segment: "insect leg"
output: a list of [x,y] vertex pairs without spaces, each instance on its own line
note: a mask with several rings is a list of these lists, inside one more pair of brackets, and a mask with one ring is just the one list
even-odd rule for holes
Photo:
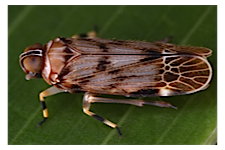
[[88,115],[100,121],[109,126],[113,128],[116,128],[120,136],[121,137],[122,137],[122,133],[121,132],[115,123],[112,122],[99,116],[94,113],[88,110],[90,110],[91,103],[93,103],[94,94],[88,93],[89,92],[85,93],[84,97],[83,98],[83,112]]
[[170,36],[166,38],[161,40],[155,42],[164,43],[168,43],[172,38],[173,40],[173,36]]
[[76,34],[71,37],[77,39],[88,38],[93,38],[97,37],[97,33],[94,29],[94,31],[91,31],[85,34]]
[[43,91],[39,94],[39,96],[41,103],[43,111],[43,115],[44,119],[38,124],[38,128],[39,127],[47,120],[48,116],[48,112],[47,107],[45,103],[44,97],[45,97],[56,94],[62,92],[63,92],[63,91],[54,86],[51,87]]
[[141,107],[145,104],[150,105],[152,105],[162,107],[172,108],[177,109],[177,107],[167,102],[161,101],[151,101],[147,100],[133,99],[114,99],[108,98],[96,97],[93,95],[92,94],[89,98],[89,102],[92,103],[96,102],[105,103],[119,103],[128,104],[135,105]]

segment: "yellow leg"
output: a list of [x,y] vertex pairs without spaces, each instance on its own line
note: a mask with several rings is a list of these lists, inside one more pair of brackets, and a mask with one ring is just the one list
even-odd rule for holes
[[77,39],[84,38],[93,38],[97,37],[97,32],[95,31],[91,31],[86,34],[76,34],[71,37]]
[[40,93],[39,96],[41,103],[43,111],[43,115],[44,119],[38,124],[39,127],[46,121],[49,115],[48,112],[45,102],[44,97],[45,97],[56,94],[61,92],[65,92],[61,90],[54,86],[53,86],[49,88]]
[[94,97],[94,95],[87,92],[87,94],[86,92],[83,98],[83,112],[88,115],[100,121],[109,126],[113,128],[116,128],[120,136],[121,137],[122,137],[122,133],[121,132],[115,123],[112,122],[99,116],[94,113],[90,111],[89,111],[91,104],[93,101],[92,101]]

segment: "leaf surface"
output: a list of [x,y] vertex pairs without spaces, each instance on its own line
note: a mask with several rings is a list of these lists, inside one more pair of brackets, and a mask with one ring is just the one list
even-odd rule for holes
[[[206,6],[8,6],[8,97],[8,144],[13,145],[26,145],[43,144],[50,145],[65,144],[82,145],[91,144],[130,145],[134,144],[139,145],[154,145],[197,144],[215,144],[217,135],[217,28],[217,6],[211,6]],[[113,38],[127,40],[157,41],[171,36],[175,37],[170,42],[176,44],[208,47],[213,50],[213,55],[208,58],[213,67],[214,73],[212,81],[209,87],[205,90],[194,94],[161,98],[144,98],[151,100],[161,100],[169,102],[178,107],[178,110],[149,106],[139,107],[121,104],[93,104],[91,110],[99,115],[112,121],[118,124],[123,134],[124,138],[120,139],[116,130],[110,128],[98,121],[86,115],[82,111],[82,94],[75,94],[63,93],[54,95],[46,98],[46,102],[49,110],[49,120],[38,129],[37,125],[42,119],[42,111],[38,96],[39,93],[49,87],[45,81],[41,79],[36,79],[28,81],[25,80],[25,75],[19,65],[19,56],[27,46],[37,43],[45,44],[49,41],[57,37],[70,37],[75,34],[80,33],[85,33],[93,29],[95,25],[99,28],[99,37],[104,38]]]

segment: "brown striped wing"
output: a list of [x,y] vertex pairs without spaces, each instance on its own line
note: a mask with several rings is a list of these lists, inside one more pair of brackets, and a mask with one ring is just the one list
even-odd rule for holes
[[79,51],[85,54],[137,54],[147,54],[151,53],[151,54],[155,53],[156,54],[166,52],[169,54],[185,54],[203,56],[201,57],[206,57],[210,56],[212,52],[210,49],[202,47],[185,46],[181,46],[168,43],[157,42],[151,43],[153,42],[134,41],[118,40],[113,40],[97,38],[91,39],[74,39],[68,38],[65,40],[69,40],[73,41],[69,45],[72,49],[74,48]]
[[68,45],[70,52],[66,55],[71,56],[75,51],[80,53],[80,55],[73,58],[71,57],[61,71],[58,78],[61,81],[56,85],[70,92],[75,92],[80,91],[104,94],[121,95],[138,97],[153,96],[168,96],[193,93],[205,89],[208,85],[212,76],[212,70],[210,65],[206,58],[212,52],[206,48],[201,48],[176,46],[171,44],[140,42],[133,42],[121,41],[116,44],[116,41],[100,39],[96,40],[73,41],[73,43]]

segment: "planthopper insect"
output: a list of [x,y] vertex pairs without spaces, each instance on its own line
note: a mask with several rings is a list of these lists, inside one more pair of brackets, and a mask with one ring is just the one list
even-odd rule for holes
[[81,92],[85,92],[83,99],[83,109],[84,113],[96,119],[113,128],[116,128],[120,136],[123,136],[116,124],[97,115],[89,110],[92,103],[100,102],[105,103],[121,103],[142,106],[145,104],[154,105],[161,107],[166,107],[177,108],[169,103],[161,101],[151,101],[136,99],[118,99],[104,98],[99,96],[100,94],[119,95],[130,97],[143,97],[180,95],[193,93],[207,88],[212,76],[212,68],[206,58],[211,55],[212,51],[210,49],[202,47],[180,46],[163,42],[151,42],[134,41],[116,40],[102,39],[95,36],[96,32],[90,32],[85,36],[80,36],[76,35],[71,38],[62,38],[60,37],[50,41],[44,46],[40,44],[35,44],[28,47],[25,50],[20,56],[20,64],[26,75],[27,80],[35,78],[43,78],[50,85],[54,85],[40,93],[39,97],[42,105],[44,119],[37,125],[39,126],[46,121],[49,115],[44,99],[46,97],[57,93],[64,92],[74,93]]

